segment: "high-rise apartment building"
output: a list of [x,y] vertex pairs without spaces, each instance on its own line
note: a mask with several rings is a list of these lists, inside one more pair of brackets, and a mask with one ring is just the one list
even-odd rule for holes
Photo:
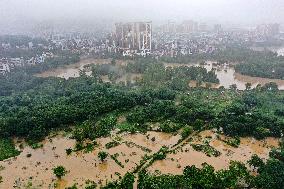
[[121,51],[125,51],[127,50],[132,52],[136,52],[138,53],[142,51],[145,52],[151,52],[152,46],[152,22],[132,22],[130,23],[116,23],[115,26],[114,40],[115,46],[121,50]]

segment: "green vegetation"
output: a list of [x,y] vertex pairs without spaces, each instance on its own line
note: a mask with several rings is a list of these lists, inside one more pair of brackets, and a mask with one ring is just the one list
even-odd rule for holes
[[136,147],[140,149],[145,152],[150,153],[153,151],[151,150],[150,149],[140,145],[133,143],[135,142],[128,141],[124,141],[124,142],[128,147],[133,148],[131,147]]
[[0,161],[7,159],[11,157],[14,157],[20,154],[20,151],[16,150],[12,140],[10,139],[8,139],[0,138]]
[[104,187],[101,188],[103,189],[133,189],[133,185],[135,181],[135,177],[133,173],[130,173],[128,171],[120,181],[111,182],[109,183]]
[[194,150],[203,152],[204,153],[209,157],[213,156],[216,157],[220,156],[221,154],[220,152],[208,144],[191,144],[191,146],[192,146]]
[[113,159],[121,168],[124,168],[124,165],[117,159],[119,156],[119,154],[117,153],[115,154],[110,156],[112,160]]
[[276,56],[278,55],[269,51],[260,52],[256,52],[251,50],[247,50],[246,54],[249,53],[249,55],[245,61],[239,64],[235,67],[236,71],[242,74],[257,77],[262,77],[274,79],[284,79],[284,57],[280,56]]
[[[94,66],[92,78],[82,73],[80,77],[67,80],[58,78],[37,78],[29,74],[78,61],[77,55],[65,57],[65,55],[51,60],[46,66],[28,67],[23,70],[16,70],[6,77],[0,76],[0,160],[19,155],[12,142],[12,137],[20,137],[25,139],[31,144],[36,144],[47,136],[51,131],[69,128],[72,124],[72,137],[77,141],[74,149],[66,149],[67,154],[83,150],[87,153],[93,150],[98,138],[110,136],[112,130],[117,128],[122,132],[143,132],[154,129],[153,125],[157,125],[159,131],[171,133],[180,133],[182,140],[186,139],[192,134],[207,129],[217,129],[230,137],[223,141],[236,148],[240,142],[239,137],[253,136],[259,139],[267,137],[281,137],[284,132],[284,91],[279,91],[275,83],[271,83],[252,89],[248,83],[246,91],[237,91],[234,85],[229,89],[192,88],[188,87],[188,81],[193,80],[200,82],[219,83],[214,71],[208,72],[202,68],[189,67],[167,68],[162,64],[153,59],[138,59],[124,67],[120,67],[114,62],[110,65]],[[263,162],[256,156],[248,163],[257,169],[258,175],[252,178],[242,163],[233,162],[228,170],[215,171],[211,166],[205,164],[199,169],[193,166],[185,168],[183,175],[153,175],[142,170],[155,161],[165,159],[167,154],[173,152],[166,146],[151,155],[146,154],[133,172],[138,174],[138,188],[238,188],[240,183],[245,183],[251,187],[263,188],[283,186],[283,153],[282,149],[271,150],[270,158],[267,162]],[[107,184],[106,188],[133,188],[135,175],[129,172],[121,180]],[[142,79],[130,85],[126,84],[115,84],[116,79],[124,72],[141,74]],[[194,149],[205,153],[209,156],[218,157],[221,153],[207,143],[204,144],[191,144]],[[219,53],[219,64],[229,61],[250,61],[241,54],[233,52],[227,57]],[[147,153],[151,154],[152,150],[129,141],[122,142],[129,147],[136,147]],[[59,166],[53,169],[54,174],[60,178],[67,173],[64,167]],[[103,162],[109,154],[102,151],[98,153],[98,158]],[[108,75],[112,83],[103,83],[100,78],[103,75]],[[120,144],[116,141],[112,141],[104,146],[109,149]],[[117,159],[118,155],[114,154],[110,156],[119,166],[124,167]],[[117,117],[123,115],[127,119],[119,124]]]
[[58,167],[53,168],[53,172],[56,177],[60,179],[67,174],[67,172],[65,168],[66,167],[60,166],[56,166]]
[[235,46],[233,47],[228,47],[224,49],[223,48],[211,54],[203,54],[187,56],[176,57],[172,58],[168,57],[162,57],[161,60],[166,62],[173,63],[185,63],[187,64],[199,62],[201,63],[207,60],[211,60],[216,61],[220,65],[226,63],[239,63],[235,67],[236,71],[242,74],[251,76],[256,77],[261,77],[275,79],[284,79],[284,57],[280,56],[277,56],[277,54],[270,51],[254,51],[244,46]]
[[108,153],[103,151],[101,151],[98,153],[98,157],[102,162],[108,157]]
[[162,188],[166,189],[179,188],[209,188],[207,189],[214,188],[237,188],[239,181],[248,180],[249,175],[245,165],[237,162],[231,162],[229,169],[225,170],[215,171],[213,167],[207,164],[203,164],[203,167],[200,169],[195,167],[194,165],[185,167],[182,175],[152,175],[148,173],[144,170],[139,173],[138,182],[138,189],[153,189]]
[[184,140],[185,139],[193,133],[193,128],[190,126],[185,126],[182,131],[181,134],[182,140]]
[[271,150],[270,157],[264,164],[264,161],[260,159],[257,155],[253,155],[251,159],[248,163],[252,166],[257,169],[257,173],[258,173],[253,179],[253,185],[257,188],[266,189],[270,188],[277,189],[283,188],[284,182],[283,177],[284,179],[284,164],[283,153],[284,155],[283,149],[279,149]]
[[239,137],[235,137],[233,138],[227,138],[224,140],[222,140],[222,141],[231,146],[236,148],[239,147],[240,143],[240,138]]
[[111,130],[116,126],[116,117],[112,116],[108,116],[103,118],[97,122],[96,121],[88,120],[82,123],[83,124],[78,124],[73,132],[73,136],[72,137],[78,141],[81,142],[86,139],[94,140],[97,138],[101,137],[105,137],[109,135]]
[[96,189],[97,187],[97,185],[94,181],[88,180],[84,183],[86,184],[85,189]]
[[171,120],[166,120],[165,122],[161,123],[159,127],[160,131],[168,133],[170,133],[178,131],[182,126],[183,125],[179,124],[169,121]]
[[116,141],[112,141],[110,142],[105,145],[106,149],[109,149],[117,146],[121,144],[120,143]]

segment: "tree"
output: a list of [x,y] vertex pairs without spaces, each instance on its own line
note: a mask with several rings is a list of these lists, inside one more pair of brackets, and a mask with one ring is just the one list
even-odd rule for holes
[[233,84],[229,86],[229,89],[233,91],[236,91],[237,89],[237,85],[235,84]]
[[116,60],[114,59],[111,60],[111,65],[115,66],[114,65],[116,64]]
[[256,188],[269,189],[269,188],[278,189],[283,189],[284,183],[284,163],[278,160],[273,159],[269,159],[265,165],[260,169],[258,170],[259,174],[255,177],[254,181],[255,185]]
[[130,173],[128,171],[122,179],[120,183],[120,188],[123,189],[133,189],[133,185],[135,181],[135,177],[133,173]]
[[248,162],[249,165],[254,167],[255,168],[260,168],[264,166],[265,165],[263,161],[258,155],[254,154]]
[[67,172],[65,168],[66,167],[60,166],[56,166],[58,167],[53,168],[53,172],[57,178],[61,179],[61,178],[67,174]]
[[252,86],[252,84],[250,83],[246,83],[245,86],[246,90],[250,90]]
[[182,131],[181,135],[182,139],[183,139],[187,138],[191,133],[192,135],[193,129],[191,126],[185,126]]
[[98,157],[102,162],[107,158],[108,154],[107,152],[101,151],[98,153]]
[[272,82],[266,84],[261,88],[264,90],[268,91],[275,92],[279,90],[278,87],[278,85],[276,83]]

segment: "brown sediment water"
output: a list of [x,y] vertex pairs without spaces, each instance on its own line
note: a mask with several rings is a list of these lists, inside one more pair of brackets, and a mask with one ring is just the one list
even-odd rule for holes
[[[169,63],[165,63],[163,64],[167,67],[189,66],[198,66],[203,67],[207,69],[207,71],[211,71],[213,69],[217,70],[215,72],[221,84],[217,85],[212,85],[212,87],[217,87],[224,86],[225,88],[229,88],[231,84],[236,84],[238,89],[243,91],[246,87],[245,88],[246,83],[250,83],[252,84],[252,88],[256,87],[258,84],[263,85],[267,83],[274,82],[277,84],[280,90],[284,90],[284,80],[277,79],[273,79],[257,77],[253,77],[240,74],[235,72],[234,68],[229,66],[214,66],[214,62],[215,64],[217,62],[207,61],[205,65],[193,64],[185,64]],[[191,80],[190,86],[196,86],[196,82],[192,81]]]
[[[0,188],[11,189],[15,186],[23,188],[30,182],[36,188],[54,188],[55,184],[59,189],[71,186],[75,183],[78,183],[78,186],[84,186],[85,181],[89,179],[103,185],[108,181],[117,180],[119,177],[115,174],[118,173],[122,176],[128,171],[132,171],[139,163],[142,158],[147,152],[136,146],[127,146],[123,141],[130,141],[140,146],[148,148],[154,152],[158,150],[164,145],[170,145],[179,139],[178,135],[174,136],[169,134],[154,132],[149,132],[144,135],[142,134],[120,134],[119,136],[122,140],[120,145],[109,149],[105,149],[105,144],[113,140],[111,137],[105,138],[101,138],[97,140],[99,146],[89,153],[77,152],[79,153],[74,152],[70,155],[67,155],[65,150],[68,148],[73,148],[75,144],[75,140],[67,138],[63,136],[58,136],[44,141],[44,147],[37,149],[33,149],[26,145],[19,156],[0,162],[0,165],[6,168],[0,172],[4,182],[0,183]],[[101,162],[98,158],[97,155],[99,151],[107,151],[110,155],[119,154],[117,160],[121,162],[124,168],[120,167],[109,155],[105,162]],[[58,165],[62,165],[67,169],[68,173],[60,181],[55,177],[52,169]],[[27,154],[31,154],[31,157],[27,157]],[[155,141],[151,139],[155,136]]]
[[[152,154],[156,152],[163,146],[167,146],[170,148],[179,141],[181,135],[176,135],[160,132],[150,131],[145,134],[135,133],[137,134],[129,134],[125,133],[117,134],[113,133],[111,137],[97,139],[98,144],[92,152],[88,153],[78,152],[74,152],[70,155],[66,155],[66,148],[73,148],[75,144],[75,140],[60,135],[43,141],[44,147],[37,149],[32,149],[28,146],[24,147],[23,151],[19,156],[0,162],[0,165],[6,168],[0,172],[4,182],[0,183],[0,188],[11,189],[15,186],[22,188],[30,182],[34,187],[43,188],[54,188],[55,184],[59,188],[64,188],[77,183],[79,187],[83,187],[86,180],[91,180],[102,185],[109,181],[115,180],[119,178],[117,174],[123,175],[128,171],[132,171],[139,163],[142,158],[145,154]],[[279,141],[274,138],[269,138],[259,141],[252,138],[241,138],[241,143],[239,148],[234,148],[219,140],[214,132],[210,131],[202,131],[199,137],[193,137],[193,142],[200,143],[205,139],[210,140],[210,145],[222,153],[220,157],[207,157],[204,153],[195,151],[189,143],[184,145],[176,154],[168,154],[166,160],[157,161],[147,169],[151,171],[159,170],[163,173],[171,173],[173,174],[182,173],[183,168],[188,165],[195,165],[199,167],[205,162],[215,167],[217,170],[227,168],[231,160],[235,160],[245,162],[254,154],[258,154],[261,158],[267,158],[271,147],[277,147]],[[120,167],[110,156],[103,163],[98,159],[97,155],[99,151],[106,151],[111,155],[118,154],[117,159],[124,167]],[[55,177],[52,169],[57,165],[62,165],[67,169],[68,173],[60,181]],[[122,144],[107,150],[104,145],[113,140],[117,140]],[[124,142],[130,142],[136,145],[128,145]],[[31,153],[31,157],[26,156]],[[145,148],[150,151],[146,151]]]
[[[221,83],[219,85],[213,84],[210,86],[215,88],[220,86],[224,86],[225,88],[229,88],[231,84],[236,84],[239,90],[244,90],[246,83],[251,83],[253,88],[259,84],[263,85],[270,82],[275,82],[279,87],[279,89],[284,90],[284,80],[246,76],[235,72],[234,68],[229,66],[215,66],[215,62],[207,61],[205,65],[201,65],[193,63],[186,64],[170,63],[163,63],[167,67],[191,66],[200,66],[205,68],[209,71],[215,68],[217,77]],[[89,58],[91,59],[84,59],[77,63],[58,68],[41,73],[35,75],[38,77],[58,77],[67,79],[75,77],[79,77],[80,73],[80,70],[84,70],[84,66],[89,65],[96,64],[100,65],[101,64],[110,64],[112,59],[95,59]],[[132,82],[136,81],[142,78],[142,74],[134,74],[128,73],[123,76],[116,81],[117,83],[121,82],[125,82],[129,79]],[[125,66],[130,61],[124,60],[116,60],[116,65],[121,66]],[[107,76],[102,76],[102,80],[105,82],[110,82]],[[190,86],[196,86],[196,82],[191,81]],[[91,75],[91,71],[87,70],[86,73],[87,75]]]
[[[111,63],[111,59],[94,59],[90,58],[88,59],[84,59],[77,63],[69,65],[46,71],[35,75],[35,76],[44,78],[47,77],[57,77],[66,79],[79,77],[80,75],[80,69],[81,71],[85,70],[86,71],[86,75],[90,76],[92,74],[91,73],[90,69],[85,68],[86,66],[91,65],[96,65],[109,64]],[[116,83],[123,82],[127,82],[127,80],[130,80],[130,82],[134,82],[137,81],[142,78],[142,74],[137,74],[130,73],[123,75],[121,78],[117,79]],[[131,60],[116,60],[116,65],[119,66],[125,66]],[[111,82],[108,77],[109,76],[101,76],[101,79],[105,82]]]
[[[79,77],[80,70],[84,70],[84,66],[88,65],[97,64],[97,65],[104,64],[108,64],[112,61],[109,59],[83,59],[77,63],[68,65],[54,69],[49,70],[35,75],[35,76],[40,77],[58,77],[67,79],[77,77]],[[87,71],[87,75],[89,75],[92,73],[88,72]]]
[[219,157],[209,157],[202,152],[195,151],[191,146],[190,143],[187,144],[178,150],[176,154],[173,153],[168,155],[166,159],[157,161],[151,166],[147,169],[151,172],[158,170],[165,174],[181,174],[185,166],[191,165],[195,165],[200,168],[204,162],[205,162],[211,165],[217,170],[228,168],[230,161],[239,161],[245,163],[250,159],[253,154],[258,154],[262,159],[267,159],[270,151],[272,147],[278,147],[279,143],[279,140],[275,138],[269,138],[262,140],[257,140],[253,138],[240,138],[241,142],[239,147],[235,148],[228,145],[221,140],[217,139],[216,134],[211,131],[205,131],[200,133],[201,138],[195,137],[192,143],[201,143],[207,136],[212,138],[206,140],[211,140],[209,144],[222,153]]

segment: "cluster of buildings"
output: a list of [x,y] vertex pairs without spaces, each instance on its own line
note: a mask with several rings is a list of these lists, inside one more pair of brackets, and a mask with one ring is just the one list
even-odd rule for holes
[[189,33],[204,32],[209,31],[209,28],[207,24],[205,23],[199,23],[195,21],[191,20],[186,20],[179,24],[175,23],[177,22],[169,21],[165,24],[160,26],[159,29],[161,31],[164,33]]
[[116,23],[112,32],[111,33],[100,35],[104,37],[97,37],[90,35],[77,34],[53,35],[46,39],[50,42],[50,49],[70,50],[88,55],[97,55],[118,54],[124,56],[168,56],[172,57],[202,53],[211,53],[223,44],[237,43],[249,43],[247,42],[266,40],[264,36],[273,36],[279,34],[279,25],[273,24],[260,25],[255,29],[237,29],[225,30],[219,23],[209,27],[206,23],[201,23],[191,20],[186,20],[180,23],[169,21],[165,24],[153,28],[152,22],[138,22]]
[[30,58],[26,59],[22,57],[14,58],[8,58],[4,57],[0,58],[0,74],[4,74],[9,73],[9,72],[17,67],[21,67],[29,65],[43,64],[47,58],[50,58],[54,56],[53,53],[47,52],[45,53],[40,54],[42,55],[37,55]]
[[257,26],[256,29],[256,34],[264,37],[269,37],[277,35],[280,33],[280,25],[276,23],[272,23],[274,24],[262,24]]
[[17,42],[18,44],[20,40],[16,39],[12,44],[8,42],[4,42],[0,44],[0,74],[5,74],[9,72],[17,67],[22,67],[26,65],[32,65],[41,64],[45,62],[46,58],[53,57],[53,53],[51,53],[48,49],[48,47],[42,44],[35,44],[32,42],[26,42],[18,45]]
[[27,58],[19,57],[15,57],[11,58],[7,57],[0,57],[0,74],[9,72],[16,67],[27,65],[33,65],[45,63],[46,58],[55,56],[50,52],[55,52],[67,50],[75,53],[79,53],[85,55],[97,55],[102,56],[116,54],[124,56],[149,56],[160,57],[165,56],[169,57],[186,56],[194,54],[206,54],[211,53],[221,47],[231,44],[251,43],[268,40],[272,38],[279,37],[276,39],[281,39],[280,34],[280,28],[279,24],[262,24],[253,29],[223,29],[222,25],[218,24],[210,27],[204,23],[200,23],[190,20],[186,20],[179,24],[175,22],[169,21],[166,24],[153,28],[152,22],[139,22],[115,23],[113,32],[109,33],[101,33],[99,37],[92,34],[70,33],[72,34],[50,34],[44,38],[45,44],[38,44],[34,42],[26,42],[26,44],[15,47],[8,43],[1,43],[0,50],[8,51],[14,48],[28,51],[32,51],[38,48],[42,50]]

